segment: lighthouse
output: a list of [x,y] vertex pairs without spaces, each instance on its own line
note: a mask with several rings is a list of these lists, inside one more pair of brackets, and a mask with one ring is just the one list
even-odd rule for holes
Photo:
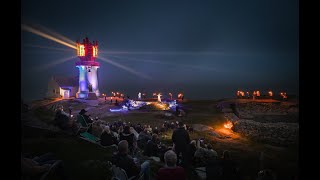
[[78,40],[76,44],[77,46],[77,56],[78,56],[80,60],[76,62],[76,66],[79,70],[79,89],[76,95],[77,98],[88,99],[98,99],[96,98],[100,96],[100,94],[98,86],[97,71],[100,66],[99,62],[95,61],[98,55],[98,42],[94,40],[92,44],[87,37],[86,37],[81,44]]

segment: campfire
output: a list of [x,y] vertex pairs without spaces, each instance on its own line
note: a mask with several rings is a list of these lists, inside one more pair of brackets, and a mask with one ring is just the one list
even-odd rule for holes
[[227,121],[224,125],[225,128],[231,129],[233,126],[232,122],[231,121]]

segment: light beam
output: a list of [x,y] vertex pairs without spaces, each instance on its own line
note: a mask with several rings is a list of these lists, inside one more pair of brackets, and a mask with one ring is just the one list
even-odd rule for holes
[[144,74],[140,72],[138,72],[128,67],[113,61],[109,59],[106,59],[102,57],[98,57],[98,59],[99,59],[110,64],[122,69],[127,71],[140,77],[151,80],[152,79],[151,77]]
[[42,65],[35,68],[33,69],[36,71],[42,71],[47,69],[51,67],[65,62],[72,59],[77,58],[77,56],[71,56],[73,57],[64,58],[59,60],[55,60],[55,61],[48,64]]
[[42,37],[56,42],[71,48],[76,49],[76,46],[61,40],[57,38],[40,31],[29,26],[24,24],[21,24],[22,31],[23,30],[24,30],[28,32],[30,32],[34,34],[38,35]]
[[157,64],[170,65],[182,67],[185,67],[193,69],[207,70],[212,71],[217,71],[217,69],[209,67],[199,66],[192,65],[180,64],[166,62],[151,60],[147,60],[134,58],[122,57],[117,56],[109,55],[111,57],[120,58],[118,59],[124,58],[129,60],[142,62],[153,63]]
[[69,51],[70,52],[74,50],[68,49],[59,48],[44,46],[36,45],[28,44],[24,44],[24,46],[30,47],[34,47],[39,48],[52,50],[65,51]]

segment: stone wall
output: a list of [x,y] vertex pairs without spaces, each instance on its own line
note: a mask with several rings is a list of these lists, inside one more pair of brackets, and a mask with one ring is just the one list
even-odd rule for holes
[[279,145],[287,145],[294,144],[298,143],[299,137],[299,124],[297,123],[285,123],[281,122],[275,123],[264,123],[258,122],[251,120],[240,119],[240,120],[233,122],[234,125],[232,129],[233,131],[238,132],[245,136],[247,136],[251,138],[260,142],[262,142]]

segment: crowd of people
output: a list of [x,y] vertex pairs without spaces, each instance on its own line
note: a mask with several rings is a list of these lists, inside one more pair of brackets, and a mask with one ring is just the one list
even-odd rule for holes
[[[143,175],[144,179],[150,179],[150,160],[141,163],[137,155],[141,152],[143,156],[150,157],[157,157],[165,164],[164,167],[159,169],[156,175],[156,179],[160,180],[181,179],[187,179],[187,172],[193,172],[195,167],[205,167],[207,179],[240,179],[239,167],[236,162],[232,159],[230,151],[224,151],[221,157],[217,153],[213,146],[204,139],[190,139],[189,133],[193,133],[193,128],[182,122],[173,122],[165,121],[160,128],[149,125],[135,124],[123,121],[109,122],[91,118],[83,108],[79,113],[88,124],[92,124],[88,132],[99,138],[101,146],[113,146],[117,147],[117,153],[113,155],[111,162],[117,166],[123,168],[129,177],[135,176],[137,177]],[[66,129],[73,130],[78,121],[72,122],[70,119],[71,115],[63,111],[63,107],[60,107],[57,111],[55,120],[57,125],[62,129]],[[161,141],[160,137],[170,129],[173,131],[171,138],[173,144],[167,144]]]

